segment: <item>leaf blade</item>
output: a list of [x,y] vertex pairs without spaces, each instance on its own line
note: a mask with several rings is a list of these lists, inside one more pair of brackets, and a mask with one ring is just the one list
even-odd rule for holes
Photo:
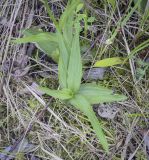
[[94,64],[94,67],[108,67],[116,65],[121,64],[123,63],[124,59],[120,57],[114,57],[112,58],[108,58],[98,61]]
[[64,88],[66,89],[60,90],[52,90],[46,87],[39,87],[40,90],[46,94],[55,98],[57,98],[63,100],[67,100],[72,98],[72,92],[68,89]]
[[59,60],[58,69],[58,73],[59,81],[61,88],[67,88],[67,71],[65,67],[62,59],[60,55]]
[[77,28],[76,26],[76,31],[73,39],[71,51],[69,62],[68,71],[68,80],[67,78],[68,88],[69,88],[75,92],[77,92],[79,90],[81,82],[82,74],[82,67],[81,56],[80,51],[79,34],[80,33],[79,28],[80,24],[78,24]]
[[59,40],[58,41],[59,49],[61,58],[64,66],[65,66],[65,70],[67,70],[69,58],[69,55],[68,50],[64,42],[65,41],[63,35],[59,32],[57,32],[57,36]]
[[79,94],[83,95],[91,104],[97,104],[107,102],[112,102],[123,101],[127,99],[127,97],[123,95],[115,94],[113,94],[113,91],[104,87],[94,84],[88,83],[89,84],[85,84],[81,85],[79,92]]
[[19,44],[23,43],[27,43],[30,42],[35,43],[36,47],[52,58],[55,62],[58,62],[59,54],[56,54],[56,51],[58,48],[57,38],[55,33],[46,33],[41,30],[37,29],[28,29],[24,31],[23,32],[24,36],[23,38],[19,38],[13,41],[14,42]]
[[102,146],[107,153],[108,153],[109,150],[108,143],[105,137],[104,133],[98,120],[91,106],[87,100],[83,96],[78,94],[79,95],[76,95],[72,100],[71,98],[70,103],[78,109],[82,111],[89,119],[94,130]]
[[77,6],[81,3],[80,0],[73,0],[70,2],[69,0],[69,3],[67,5],[65,10],[60,18],[59,23],[59,25],[61,29],[65,28],[65,25],[68,23],[66,23],[69,18],[72,17]]
[[24,31],[25,35],[23,38],[17,38],[16,40],[12,40],[12,42],[19,44],[23,43],[27,43],[32,42],[34,43],[37,42],[47,41],[52,42],[50,41],[55,42],[57,43],[58,39],[57,41],[57,37],[56,34],[52,33],[44,32],[39,32],[38,34],[38,32],[35,34],[28,34],[27,36],[26,32],[27,34],[27,30],[25,33]]

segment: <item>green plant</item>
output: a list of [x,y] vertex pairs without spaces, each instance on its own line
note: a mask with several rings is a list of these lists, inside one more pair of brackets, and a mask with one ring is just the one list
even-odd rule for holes
[[[148,1],[149,0],[140,0],[140,5],[139,3],[138,9],[139,11],[144,13],[146,9],[147,11],[148,9],[148,3],[147,5]],[[135,5],[138,1],[139,0],[134,0]]]
[[[98,85],[90,83],[81,84],[82,74],[82,64],[80,52],[80,47],[79,38],[81,29],[80,22],[80,13],[78,17],[78,11],[82,8],[82,3],[78,0],[73,0],[68,2],[68,4],[65,10],[60,18],[59,23],[55,20],[53,15],[49,8],[47,1],[44,3],[49,14],[55,25],[56,29],[56,33],[46,33],[42,31],[38,31],[34,32],[30,30],[25,31],[25,38],[16,39],[15,42],[20,43],[32,42],[36,43],[38,47],[53,58],[53,52],[57,50],[58,56],[56,60],[58,63],[58,74],[59,78],[60,90],[52,90],[46,87],[39,87],[43,92],[55,98],[61,99],[75,107],[84,113],[88,117],[95,132],[100,141],[101,144],[107,153],[109,147],[101,126],[93,110],[91,105],[100,103],[118,101],[122,101],[126,99],[126,96],[117,94],[113,94],[113,91]],[[49,44],[49,48],[45,48],[44,43]],[[53,48],[52,43],[55,44]]]
[[124,58],[120,57],[114,57],[110,58],[106,58],[102,60],[97,61],[94,65],[94,67],[107,67],[116,65],[124,63],[123,62]]

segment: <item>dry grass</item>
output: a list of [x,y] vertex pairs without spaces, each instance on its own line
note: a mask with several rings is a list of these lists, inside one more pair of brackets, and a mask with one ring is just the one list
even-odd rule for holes
[[[102,123],[110,145],[110,154],[106,155],[102,149],[86,117],[78,111],[57,100],[51,99],[49,97],[39,96],[31,86],[32,83],[43,84],[49,85],[51,89],[57,87],[57,69],[51,60],[42,53],[37,52],[34,46],[30,44],[20,45],[15,45],[11,43],[11,37],[21,37],[20,30],[28,28],[32,26],[37,26],[47,31],[54,31],[54,26],[47,15],[41,2],[36,0],[0,0],[0,42],[1,46],[0,51],[0,130],[0,151],[2,152],[6,147],[10,146],[10,155],[16,154],[17,159],[31,159],[72,160],[94,160],[98,159],[103,160],[109,159],[113,160],[130,159],[145,160],[148,155],[144,145],[143,136],[148,133],[148,119],[149,83],[147,69],[142,79],[138,80],[136,76],[137,69],[142,67],[137,62],[141,57],[142,61],[148,56],[148,48],[139,52],[135,57],[126,64],[118,67],[114,67],[108,70],[103,81],[99,81],[104,85],[110,87],[119,92],[122,92],[128,96],[128,101],[117,104],[120,110],[113,120],[104,119],[99,117]],[[128,2],[124,1],[117,3],[117,11],[113,14],[112,10],[105,6],[103,2],[97,4],[95,0],[91,2],[89,0],[85,2],[87,11],[91,15],[96,17],[95,23],[91,25],[87,37],[81,36],[82,43],[87,47],[86,55],[91,53],[93,58],[90,64],[94,64],[96,59],[117,56],[126,56],[130,54],[131,50],[148,38],[148,30],[145,30],[148,23],[148,19],[144,24],[145,28],[140,26],[141,20],[141,16],[139,12],[133,14],[127,24],[121,28],[111,45],[105,43],[112,36],[111,29],[116,28],[117,23],[124,15],[127,9]],[[55,14],[58,18],[67,3],[54,0],[49,3]],[[26,147],[30,149],[27,152],[23,147],[24,141],[27,141]],[[136,32],[143,33],[138,39],[136,36]],[[91,44],[91,50],[89,50],[88,44]],[[145,51],[146,55],[141,56]],[[93,48],[91,43],[95,43]],[[144,33],[141,32],[143,29]]]

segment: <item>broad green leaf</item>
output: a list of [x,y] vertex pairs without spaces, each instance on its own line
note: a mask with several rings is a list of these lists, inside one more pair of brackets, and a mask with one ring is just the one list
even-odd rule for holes
[[78,93],[84,96],[91,104],[95,104],[107,102],[112,102],[123,101],[127,99],[127,97],[123,95],[115,94],[113,94],[113,91],[104,87],[94,84],[93,84],[87,83],[89,84],[82,84]]
[[[28,28],[30,29],[22,30],[22,32],[25,36],[36,35],[40,33],[43,33],[43,30],[38,28]],[[45,33],[45,32],[44,31],[44,33]]]
[[15,40],[11,40],[14,42],[19,44],[23,43],[34,42],[32,43],[39,42],[47,41],[52,42],[50,41],[55,42],[57,43],[57,39],[56,34],[52,33],[54,34],[50,33],[46,32],[48,33],[44,32],[43,33],[39,33],[34,35],[26,36],[22,38],[19,38]]
[[37,29],[28,29],[23,32],[24,35],[26,35],[22,38],[17,39],[13,42],[20,43],[26,43],[30,42],[35,43],[36,47],[45,53],[49,56],[55,61],[58,62],[59,54],[60,53],[56,52],[56,49],[58,49],[58,45],[56,35],[55,33],[46,33],[41,30]]
[[65,44],[65,41],[63,35],[59,32],[57,32],[57,36],[59,40],[58,41],[59,48],[60,54],[63,64],[63,65],[65,68],[65,70],[67,70],[69,58],[69,55],[67,47]]
[[69,101],[71,105],[75,106],[76,108],[80,110],[87,116],[90,121],[93,128],[101,144],[106,152],[110,151],[109,150],[107,141],[103,132],[100,124],[93,110],[91,105],[89,103],[86,98],[85,98],[81,95],[77,94],[79,95],[77,95],[72,99]]
[[82,74],[82,67],[81,56],[80,51],[79,34],[79,26],[76,27],[76,32],[75,32],[73,40],[72,45],[70,56],[68,70],[68,76],[67,80],[68,88],[75,92],[77,92],[79,90],[81,82]]
[[65,88],[61,90],[52,90],[46,87],[40,87],[39,89],[46,94],[55,98],[57,98],[62,100],[66,100],[71,99],[73,95],[71,91],[71,90]]
[[58,34],[54,33],[45,32],[40,29],[34,28],[29,28],[31,29],[24,30],[23,33],[26,37],[30,37],[29,36],[42,34],[45,36],[43,38],[46,42],[48,39],[49,43],[51,41],[57,43],[58,43],[58,40],[57,35]]
[[60,51],[59,61],[58,70],[59,80],[61,88],[67,88],[67,73],[68,75],[67,70],[68,66],[69,54],[66,46],[64,40],[63,35],[59,32],[58,31],[59,44],[58,42],[59,46],[59,53]]
[[60,55],[59,59],[58,68],[58,73],[59,81],[61,88],[67,88],[67,71],[64,65],[64,63]]
[[70,49],[71,47],[70,46],[72,45],[73,33],[74,18],[74,16],[70,16],[67,21],[66,24],[68,24],[64,26],[63,29],[63,33],[64,41],[68,50],[69,54],[70,53]]
[[111,95],[113,94],[109,95],[108,94],[106,95],[107,94],[93,96],[88,94],[89,95],[83,95],[87,98],[85,99],[88,99],[91,104],[96,104],[110,102],[108,103],[112,102],[116,102],[123,101],[127,99],[127,97],[123,95],[115,94]]
[[100,85],[98,85],[94,83],[84,83],[86,84],[81,84],[80,88],[79,93],[84,94],[86,94],[87,95],[89,91],[92,92],[90,91],[94,92],[92,94],[96,95],[97,94],[113,94],[113,91],[112,90]]
[[121,64],[123,63],[124,59],[120,57],[114,57],[112,58],[108,58],[98,61],[94,64],[94,67],[107,67],[116,65]]

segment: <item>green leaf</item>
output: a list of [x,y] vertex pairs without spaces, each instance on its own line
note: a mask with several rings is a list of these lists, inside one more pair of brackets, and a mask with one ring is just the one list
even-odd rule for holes
[[80,3],[77,7],[76,12],[78,12],[83,8],[84,4],[82,3]]
[[68,52],[70,53],[70,49],[71,47],[70,46],[72,45],[73,33],[74,18],[74,16],[70,16],[67,21],[66,24],[68,24],[64,26],[63,29],[63,35],[66,46],[68,48]]
[[67,27],[67,23],[69,18],[74,16],[74,12],[75,12],[77,6],[81,3],[80,0],[71,0],[73,1],[69,1],[65,9],[65,10],[60,18],[59,23],[59,25],[61,29],[65,28],[66,25]]
[[121,64],[123,63],[124,59],[120,57],[114,57],[112,58],[108,58],[98,61],[94,64],[94,67],[107,67],[116,65]]
[[92,23],[96,20],[95,17],[89,17],[87,20],[87,22]]
[[79,23],[78,26],[76,28],[76,32],[75,32],[72,44],[71,52],[69,61],[68,72],[68,78],[67,80],[68,88],[75,92],[77,92],[79,90],[81,82],[82,74],[82,67],[81,56],[80,51],[79,34]]
[[116,5],[116,0],[107,0],[107,2],[111,4],[112,8],[115,9]]
[[63,88],[68,88],[67,85],[67,74],[68,74],[67,72],[69,60],[69,55],[68,50],[65,44],[63,36],[60,32],[58,32],[59,44],[59,49],[60,55],[59,60],[58,71],[60,86]]
[[75,106],[76,108],[80,110],[87,116],[90,121],[93,128],[101,144],[106,152],[110,151],[109,150],[107,141],[103,132],[100,124],[93,110],[91,105],[89,103],[86,98],[85,98],[81,95],[77,94],[79,95],[77,95],[72,99],[69,101],[71,105]]
[[69,46],[71,46],[73,37],[73,33],[75,17],[75,11],[78,5],[79,7],[79,5],[83,3],[80,3],[80,0],[71,0],[73,1],[68,1],[68,2],[67,6],[60,19],[59,24],[59,28],[62,30],[65,43],[66,46],[70,54]]
[[[51,54],[48,54],[47,52],[48,57],[49,55],[57,64],[59,61],[59,56],[60,54],[58,48],[55,50],[53,47],[53,52],[51,49]],[[46,49],[45,52],[43,53],[46,53]],[[50,51],[50,48],[49,49]]]
[[46,87],[40,87],[39,89],[46,94],[55,98],[57,98],[63,100],[67,100],[72,98],[73,96],[72,91],[66,88],[65,88],[61,90],[52,90]]
[[79,91],[79,94],[83,95],[91,104],[95,104],[107,102],[112,102],[123,101],[127,99],[127,97],[123,95],[115,94],[113,94],[113,91],[104,87],[94,84],[89,83],[87,84],[82,84]]
[[59,32],[57,32],[57,36],[59,40],[58,41],[60,54],[63,64],[63,65],[65,68],[65,70],[67,70],[69,58],[69,55],[68,50],[65,44],[65,41],[63,35]]
[[64,65],[64,63],[60,55],[59,60],[58,69],[58,73],[59,81],[61,88],[67,88],[67,71]]
[[80,88],[79,93],[84,94],[86,94],[87,95],[89,91],[92,92],[90,91],[94,92],[92,94],[94,93],[95,95],[98,94],[113,94],[113,91],[112,90],[100,85],[98,85],[94,83],[83,83],[85,84],[81,84]]
[[80,22],[79,21],[87,19],[87,15],[85,14],[77,14],[77,15],[76,21]]
[[[22,30],[22,32],[25,36],[36,35],[40,33],[43,33],[43,30],[39,28],[30,28],[28,29]],[[45,33],[45,32],[44,31],[44,33]]]
[[58,62],[59,54],[60,53],[56,52],[56,49],[58,49],[58,45],[56,35],[55,33],[46,33],[41,30],[37,29],[27,29],[29,30],[25,30],[23,33],[25,36],[22,38],[17,39],[13,42],[18,43],[26,43],[30,42],[35,43],[36,47],[45,53],[49,56],[52,57],[53,60],[57,62]]
[[40,33],[32,35],[26,36],[22,38],[19,38],[15,40],[11,40],[14,42],[19,44],[23,43],[34,42],[32,43],[39,42],[47,41],[52,42],[50,41],[55,42],[57,43],[57,39],[56,34],[52,33],[54,34],[50,33],[46,32],[48,33],[44,32],[42,33]]
[[[121,21],[121,26],[122,28],[125,24],[126,26],[127,21],[129,20],[132,15],[136,10],[139,6],[141,1],[143,0],[137,0],[136,4],[133,6],[133,7],[132,9],[130,5],[132,4],[130,3],[129,2],[130,6],[129,4],[130,7],[128,7],[128,10],[130,10],[124,17],[123,15],[124,18],[122,22]],[[129,9],[131,8],[131,10]]]

